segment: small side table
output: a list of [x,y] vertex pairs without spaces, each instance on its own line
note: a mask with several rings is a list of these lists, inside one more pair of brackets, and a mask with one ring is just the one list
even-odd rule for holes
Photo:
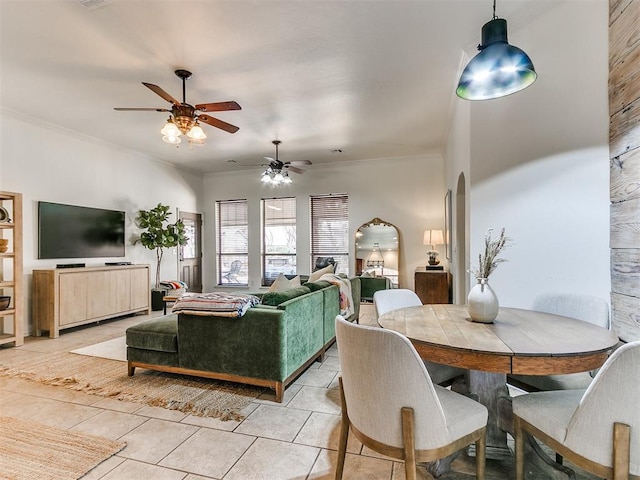
[[179,296],[173,295],[167,295],[163,297],[164,307],[163,312],[166,316],[167,310],[167,304],[170,303],[174,303],[178,300]]
[[415,270],[414,279],[415,291],[423,304],[447,304],[451,303],[451,273],[441,270],[426,270],[425,267],[420,267]]

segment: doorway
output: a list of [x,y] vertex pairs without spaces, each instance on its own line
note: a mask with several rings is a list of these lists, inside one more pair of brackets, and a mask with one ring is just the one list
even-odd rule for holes
[[186,244],[180,247],[179,258],[179,264],[180,280],[186,283],[188,287],[188,291],[202,293],[202,214],[179,211],[179,219],[183,222],[185,229],[185,234],[188,240]]
[[455,247],[454,245],[456,270],[455,273],[455,282],[454,303],[461,304],[466,303],[466,298],[470,288],[468,271],[467,237],[466,192],[465,174],[461,173],[458,178],[456,189],[455,202],[455,222],[454,226],[455,232]]

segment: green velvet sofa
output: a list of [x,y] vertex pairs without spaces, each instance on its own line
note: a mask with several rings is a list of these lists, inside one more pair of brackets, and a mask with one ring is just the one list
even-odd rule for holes
[[[323,359],[325,351],[335,342],[335,318],[339,311],[339,287],[320,280],[283,292],[261,294],[263,304],[249,308],[243,316],[235,318],[182,314],[171,314],[143,322],[126,330],[128,370],[129,377],[134,375],[135,367],[205,377],[271,388],[275,391],[276,401],[282,402],[284,389],[315,361]],[[360,302],[360,278],[350,278],[355,313],[349,317],[350,321],[358,321]]]

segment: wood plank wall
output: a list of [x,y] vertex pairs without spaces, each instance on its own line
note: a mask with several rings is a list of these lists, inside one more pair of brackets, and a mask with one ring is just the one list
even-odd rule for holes
[[609,0],[609,46],[610,176],[610,194],[611,208],[610,212],[611,286],[612,324],[619,337],[626,342],[640,340],[640,26],[640,0]]

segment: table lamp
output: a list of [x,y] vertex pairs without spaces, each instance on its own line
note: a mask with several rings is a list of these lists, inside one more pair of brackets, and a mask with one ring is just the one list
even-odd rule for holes
[[428,257],[428,261],[429,265],[434,266],[438,265],[440,263],[438,259],[439,252],[435,248],[436,245],[444,245],[444,239],[443,230],[435,229],[430,230],[425,230],[423,238],[423,245],[430,245],[430,250],[427,251]]

